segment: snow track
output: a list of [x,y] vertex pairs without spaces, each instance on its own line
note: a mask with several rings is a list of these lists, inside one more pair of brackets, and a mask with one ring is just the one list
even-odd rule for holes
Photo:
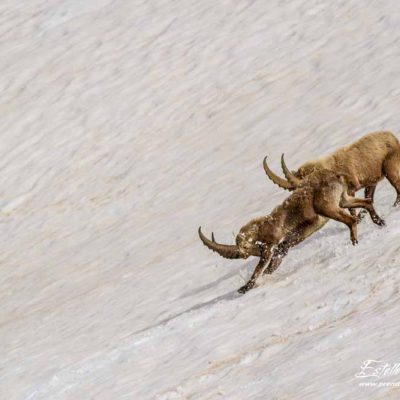
[[261,162],[266,154],[277,172],[282,151],[290,168],[375,130],[392,130],[400,139],[400,9],[397,1],[337,1],[206,1],[38,0],[27,2],[9,0],[0,3],[0,181],[1,242],[0,311],[0,398],[10,400],[131,400],[400,399],[399,386],[360,387],[359,382],[396,383],[400,376],[364,379],[354,377],[368,358],[393,364],[400,363],[399,310],[400,210],[391,207],[396,193],[386,181],[378,185],[376,201],[377,212],[385,218],[388,226],[379,229],[366,218],[359,227],[359,246],[352,247],[347,228],[333,221],[289,253],[279,269],[259,286],[242,297],[235,292],[251,274],[257,260],[228,261],[207,250],[196,236],[199,224],[207,234],[214,230],[218,241],[230,243],[241,226],[253,217],[266,214],[288,195],[266,179]]

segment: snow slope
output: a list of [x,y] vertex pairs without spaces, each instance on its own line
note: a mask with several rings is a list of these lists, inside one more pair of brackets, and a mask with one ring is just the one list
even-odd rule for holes
[[[255,267],[256,260],[228,261],[207,250],[197,238],[198,225],[228,244],[245,221],[268,212],[288,195],[267,180],[260,164],[266,153],[277,171],[281,152],[292,167],[374,130],[390,129],[400,137],[400,9],[397,1],[259,0],[184,1],[62,0],[3,0],[0,5],[0,211],[1,272],[0,279],[0,398],[10,400],[70,400],[296,399],[399,399],[399,387],[360,387],[361,379],[355,377],[365,359],[375,359],[392,365],[400,362],[399,316],[400,211],[392,208],[395,192],[386,182],[379,185],[375,205],[388,224],[380,230],[367,219],[359,227],[359,246],[351,246],[347,228],[333,222],[290,252],[278,271],[244,297],[235,293]],[[398,375],[366,380],[379,383],[400,381]]]

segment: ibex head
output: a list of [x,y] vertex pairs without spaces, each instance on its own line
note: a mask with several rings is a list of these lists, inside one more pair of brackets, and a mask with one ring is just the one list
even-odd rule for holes
[[205,246],[221,255],[222,257],[230,259],[236,259],[241,258],[246,259],[250,256],[261,256],[263,244],[257,240],[259,229],[256,223],[252,222],[241,228],[240,232],[236,237],[236,245],[229,245],[217,243],[215,239],[213,232],[210,241],[202,232],[200,226],[198,232],[201,240]]

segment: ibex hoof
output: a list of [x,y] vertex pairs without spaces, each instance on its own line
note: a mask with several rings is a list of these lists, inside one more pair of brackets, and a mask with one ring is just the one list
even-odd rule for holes
[[357,218],[357,223],[360,223],[365,216],[367,212],[364,210],[362,210],[358,213]]
[[358,240],[356,239],[351,239],[353,246],[357,245],[358,244]]
[[248,291],[253,288],[254,285],[250,284],[247,284],[238,289],[238,293],[244,294]]
[[374,217],[373,222],[379,226],[385,226],[386,224],[385,220],[384,220],[379,217],[376,218],[375,219]]

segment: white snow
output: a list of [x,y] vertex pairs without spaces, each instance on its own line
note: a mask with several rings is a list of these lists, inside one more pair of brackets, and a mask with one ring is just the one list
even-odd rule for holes
[[400,378],[355,378],[365,360],[372,359],[393,365],[400,362],[399,316],[400,210],[392,208],[396,193],[386,181],[378,185],[376,207],[388,224],[380,229],[366,219],[359,227],[359,246],[351,246],[348,229],[334,221],[291,251],[278,270],[258,287],[242,297],[236,292],[253,270],[257,260],[224,260],[204,247],[197,236],[198,225],[222,242],[231,243],[241,226],[255,216],[264,215],[288,195],[266,179],[261,162],[266,154],[277,172],[282,151],[291,168],[378,129],[392,130],[400,139],[400,10],[398,1],[258,0],[185,1],[61,0],[3,0],[0,5],[0,224],[1,264],[0,287],[0,398],[10,400],[78,400],[329,399],[399,399],[400,387],[360,387],[359,382],[396,383]]

